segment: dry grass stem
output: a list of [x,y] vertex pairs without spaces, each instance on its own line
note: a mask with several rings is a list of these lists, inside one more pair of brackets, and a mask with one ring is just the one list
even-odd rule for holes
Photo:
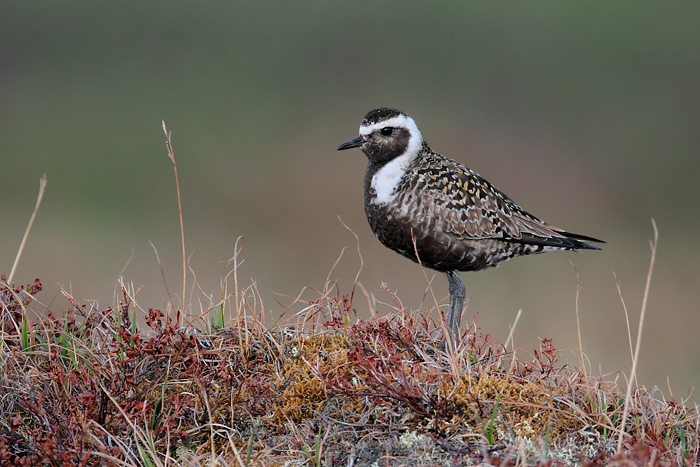
[[358,283],[358,280],[363,268],[364,264],[363,258],[361,252],[359,238],[357,234],[349,227],[345,224],[339,216],[338,217],[340,222],[354,237],[356,241],[356,250],[359,258],[360,264],[357,273],[353,282],[352,290],[350,296],[350,306],[352,306],[352,301],[354,297],[355,292],[355,288]]
[[579,355],[581,364],[581,368],[583,372],[584,376],[584,381],[586,382],[587,390],[590,397],[591,395],[591,391],[589,386],[588,388],[588,375],[582,347],[581,328],[580,324],[579,309],[579,301],[581,288],[580,281],[579,272],[571,261],[572,268],[573,267],[576,274],[576,282],[575,305],[575,311],[577,327],[578,344],[579,350]]
[[[623,309],[625,316],[629,347],[630,349],[630,356],[634,355],[633,345],[631,333],[631,328],[629,319],[629,315],[624,298],[621,291],[621,284],[614,272],[613,275],[618,293]],[[636,384],[636,378],[635,381]]]
[[162,124],[163,130],[166,136],[166,145],[168,156],[172,161],[176,186],[180,228],[182,252],[182,276],[183,280],[182,291],[182,306],[185,307],[187,303],[186,298],[186,279],[187,275],[186,258],[183,215],[177,168],[171,138],[171,133],[167,129],[163,119]]
[[643,328],[646,312],[651,281],[655,260],[658,241],[658,230],[654,219],[651,220],[654,232],[654,238],[650,242],[651,254],[650,263],[647,275],[640,315],[638,331],[632,365],[631,374],[628,379],[626,394],[620,431],[618,439],[617,448],[618,455],[622,451],[623,439],[625,427],[630,408],[630,401],[633,383],[636,379],[636,370],[639,358]]
[[29,222],[26,229],[9,275],[6,281],[8,285],[13,283],[15,273],[28,238],[29,232],[30,232],[43,198],[47,181],[45,173],[40,180],[40,186],[36,204]]
[[[522,309],[523,308],[519,309],[515,319],[512,325],[509,326],[509,334],[505,344],[504,345],[505,348],[508,348],[510,344],[514,344],[513,338],[514,332],[516,328],[520,318],[522,314]],[[513,351],[515,350],[513,347]]]

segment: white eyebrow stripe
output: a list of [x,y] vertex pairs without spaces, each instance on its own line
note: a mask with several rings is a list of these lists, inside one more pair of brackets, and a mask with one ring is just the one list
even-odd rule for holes
[[399,115],[390,119],[381,121],[367,126],[361,124],[359,131],[359,135],[366,136],[379,129],[386,127],[404,127],[408,129],[412,136],[417,136],[422,139],[421,134],[414,120],[410,117],[406,115]]

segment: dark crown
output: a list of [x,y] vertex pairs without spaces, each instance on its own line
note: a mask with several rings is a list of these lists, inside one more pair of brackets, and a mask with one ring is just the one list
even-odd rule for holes
[[362,121],[362,126],[367,126],[375,124],[378,122],[392,118],[402,115],[408,116],[406,113],[396,109],[390,108],[385,108],[383,107],[372,110],[365,115]]

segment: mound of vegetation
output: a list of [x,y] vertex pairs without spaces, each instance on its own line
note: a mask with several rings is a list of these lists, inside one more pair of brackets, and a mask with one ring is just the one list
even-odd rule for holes
[[278,321],[267,326],[253,287],[228,293],[195,316],[176,310],[141,309],[128,287],[122,284],[119,305],[111,309],[79,303],[67,294],[73,308],[56,314],[36,300],[41,282],[25,287],[9,286],[3,277],[0,293],[2,307],[0,337],[0,461],[5,465],[223,466],[274,465],[353,466],[415,465],[616,465],[671,466],[698,463],[698,410],[663,398],[653,390],[637,387],[630,393],[628,418],[622,417],[625,394],[614,379],[589,375],[583,369],[560,364],[560,353],[547,338],[532,352],[499,344],[472,324],[458,346],[441,346],[440,328],[427,312],[410,312],[399,306],[383,318],[360,319],[352,307],[352,294],[325,291],[312,300],[296,301]]

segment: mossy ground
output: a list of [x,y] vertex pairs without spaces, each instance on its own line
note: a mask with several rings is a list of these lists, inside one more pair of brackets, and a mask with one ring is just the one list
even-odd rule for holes
[[177,311],[142,310],[123,283],[120,304],[112,309],[78,303],[69,296],[74,308],[56,315],[34,298],[42,287],[38,281],[29,288],[3,287],[0,351],[0,407],[4,430],[0,437],[0,461],[20,465],[311,465],[318,466],[427,465],[608,465],[694,465],[698,459],[698,411],[639,386],[632,392],[632,418],[626,425],[622,452],[616,452],[624,394],[617,383],[559,363],[560,353],[547,338],[531,353],[494,342],[473,323],[457,348],[440,349],[440,330],[428,313],[397,311],[369,321],[356,316],[350,295],[321,293],[313,300],[297,301],[280,320],[268,327],[257,307],[253,287],[229,294],[194,317]]

